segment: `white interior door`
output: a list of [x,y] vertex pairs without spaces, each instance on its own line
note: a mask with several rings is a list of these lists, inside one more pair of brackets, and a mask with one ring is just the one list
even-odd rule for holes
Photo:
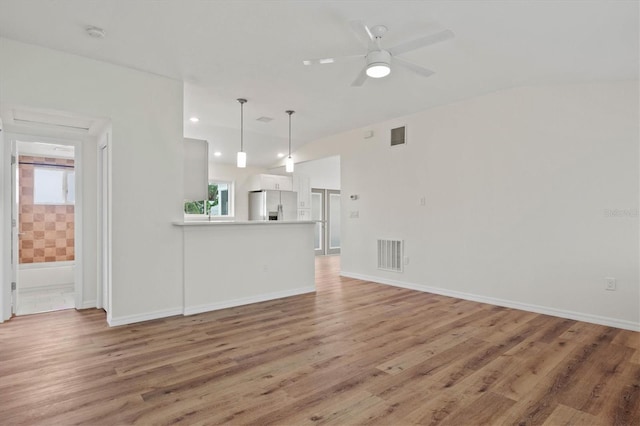
[[330,190],[317,188],[313,188],[311,192],[311,214],[312,220],[316,222],[314,238],[314,247],[316,255],[340,254],[340,242],[341,238],[340,231],[340,211],[341,207],[339,190]]
[[17,290],[19,253],[19,242],[18,201],[18,159],[17,144],[15,140],[10,140],[11,152],[11,167],[10,171],[11,177],[10,181],[11,189],[11,278],[11,315],[16,314],[18,303],[18,294]]
[[7,320],[11,317],[11,259],[10,255],[12,240],[11,235],[10,216],[11,198],[9,184],[10,186],[10,168],[11,150],[8,143],[6,145],[4,139],[5,132],[3,130],[2,121],[0,118],[0,220],[0,316],[0,322]]
[[12,283],[16,281],[17,257],[14,253],[16,242],[17,232],[12,220],[15,214],[14,204],[15,178],[16,167],[13,163],[16,156],[16,144],[11,141],[2,127],[2,121],[0,120],[0,232],[0,301],[0,322],[10,319],[15,305],[12,289]]

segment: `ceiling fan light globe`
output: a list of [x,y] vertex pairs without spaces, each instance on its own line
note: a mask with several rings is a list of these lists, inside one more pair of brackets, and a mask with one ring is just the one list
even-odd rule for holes
[[366,73],[368,77],[375,78],[381,78],[389,75],[390,71],[390,66],[391,56],[389,52],[384,50],[375,50],[369,52],[366,57],[367,61],[367,68]]
[[390,74],[390,68],[388,64],[380,63],[368,64],[366,73],[368,77],[375,78],[381,78],[385,77]]

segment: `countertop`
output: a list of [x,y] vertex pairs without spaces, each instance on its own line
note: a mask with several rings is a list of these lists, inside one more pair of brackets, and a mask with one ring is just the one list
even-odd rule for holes
[[172,223],[176,226],[184,226],[188,227],[193,226],[218,226],[241,225],[280,225],[303,224],[313,224],[317,222],[311,221],[243,221],[221,220],[214,220],[210,221],[206,220],[191,220],[189,221],[177,221]]

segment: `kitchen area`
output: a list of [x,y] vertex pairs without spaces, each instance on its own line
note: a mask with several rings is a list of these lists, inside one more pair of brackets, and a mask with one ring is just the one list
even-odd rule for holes
[[294,185],[292,176],[286,176],[266,174],[261,174],[252,177],[250,185],[251,189],[248,193],[248,220],[253,221],[292,221],[299,220],[298,213],[299,205],[304,205],[306,201],[305,197],[309,192],[311,188],[300,188],[300,179],[296,180],[297,185],[294,192]]
[[[188,315],[296,295],[315,292],[315,256],[325,243],[326,222],[316,190],[312,190],[310,176],[304,173],[304,169],[295,173],[251,173],[246,169],[239,169],[232,166],[203,164],[202,158],[208,158],[206,141],[186,140],[185,145],[185,200],[205,200],[201,214],[185,214],[185,219],[173,223],[183,231],[183,314]],[[221,215],[216,201],[209,200],[214,193],[230,207],[221,209],[228,214]],[[202,182],[215,183],[226,191],[204,191]],[[207,211],[207,201],[212,201],[212,207]],[[339,227],[339,213],[336,222]]]

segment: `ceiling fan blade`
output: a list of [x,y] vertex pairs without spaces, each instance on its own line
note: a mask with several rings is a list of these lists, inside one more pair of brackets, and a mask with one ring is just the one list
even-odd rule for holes
[[355,21],[350,21],[351,28],[354,32],[360,41],[367,47],[374,41],[374,37],[370,30],[363,22],[358,20],[353,20]]
[[391,48],[387,50],[394,56],[414,50],[434,44],[443,41],[453,38],[455,35],[452,31],[447,29],[434,34],[430,35],[406,42],[402,43]]
[[316,59],[304,60],[302,61],[304,65],[316,65],[333,63],[335,62],[335,58],[322,58],[320,59]]
[[429,69],[425,68],[421,66],[408,61],[399,57],[394,57],[393,60],[394,62],[407,68],[416,73],[425,77],[428,77],[434,74],[435,72]]
[[365,66],[352,83],[351,86],[354,87],[361,87],[367,78],[366,70],[367,72],[367,67]]
[[329,64],[339,62],[345,62],[351,60],[360,58],[360,59],[365,57],[365,55],[351,55],[349,56],[338,57],[332,58],[326,58],[316,59],[304,60],[302,61],[304,65],[316,65]]

